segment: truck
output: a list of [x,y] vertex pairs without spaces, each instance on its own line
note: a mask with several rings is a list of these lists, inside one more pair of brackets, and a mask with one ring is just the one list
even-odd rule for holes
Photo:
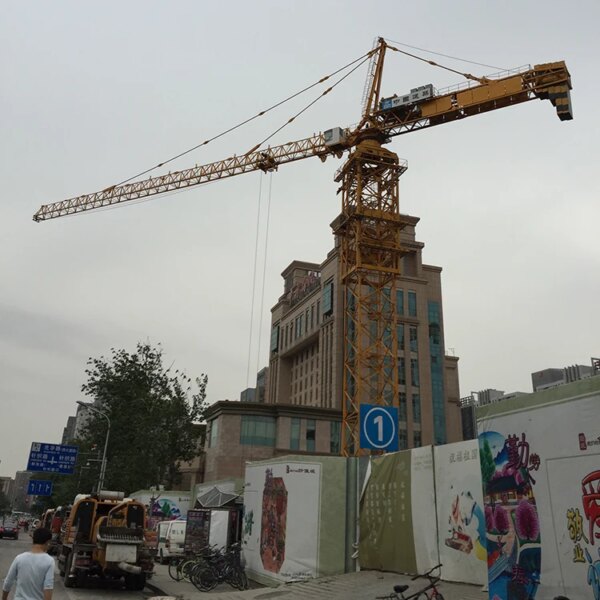
[[147,545],[147,508],[139,502],[126,498],[122,492],[102,491],[95,494],[77,495],[65,524],[58,556],[59,573],[64,579],[65,587],[82,587],[91,576],[114,581],[122,580],[128,590],[142,590],[153,572],[153,559]]

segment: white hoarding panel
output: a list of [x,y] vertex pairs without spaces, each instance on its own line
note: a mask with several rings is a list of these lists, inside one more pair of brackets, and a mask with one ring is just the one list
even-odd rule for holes
[[444,580],[464,582],[483,585],[487,583],[486,544],[486,533],[478,443],[477,439],[434,447],[435,482],[437,505],[439,559],[443,566],[441,572]]
[[573,600],[600,599],[600,393],[590,397],[522,408],[506,414],[493,414],[478,423],[487,534],[490,600],[511,600],[529,593],[529,598],[543,600],[562,594]]
[[417,571],[422,573],[430,569],[439,563],[436,520],[431,516],[436,514],[432,446],[411,449],[411,488],[412,520],[415,544],[415,552]]
[[288,581],[317,577],[320,507],[321,464],[315,463],[288,462],[284,463],[264,463],[247,466],[244,496],[245,511],[244,524],[244,553],[249,571],[280,581]]

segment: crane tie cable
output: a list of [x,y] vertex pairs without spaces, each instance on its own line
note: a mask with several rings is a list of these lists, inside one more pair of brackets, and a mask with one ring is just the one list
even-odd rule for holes
[[422,48],[392,40],[389,40],[389,42],[412,49],[417,50],[431,54],[433,54],[454,60],[488,68],[497,70],[498,71],[503,71],[507,70],[500,67],[495,66],[466,59],[461,58]]
[[333,72],[323,77],[314,83],[278,102],[266,109],[228,129],[219,134],[212,137],[193,147],[155,165],[112,186],[113,187],[125,184],[190,153],[191,152],[243,126],[260,117],[322,83],[341,72],[347,69],[358,62],[371,57],[374,51],[374,49]]
[[482,84],[489,82],[488,78],[482,77],[477,77],[471,74],[462,72],[440,64],[428,59],[410,53],[390,45],[387,45],[387,48],[393,51],[398,52],[421,61],[440,68],[454,73],[462,76],[470,80],[476,81]]
[[368,61],[373,51],[364,56],[362,61],[330,87],[323,91],[323,93],[290,118],[282,125],[267,137],[250,149],[245,155],[246,156],[257,150],[266,142],[273,137],[291,123],[298,117],[305,112],[318,101],[328,94],[350,75]]

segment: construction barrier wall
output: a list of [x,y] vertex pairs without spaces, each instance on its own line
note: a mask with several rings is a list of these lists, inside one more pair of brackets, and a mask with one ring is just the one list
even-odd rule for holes
[[346,459],[340,457],[288,456],[276,459],[247,464],[244,492],[243,546],[248,577],[267,585],[341,573],[345,571]]
[[437,513],[439,562],[442,563],[441,575],[444,580],[470,583],[483,585],[487,583],[486,542],[486,533],[478,443],[477,439],[434,447],[434,466]]
[[511,600],[515,598],[546,599],[562,594],[571,600],[600,599],[600,388],[597,377],[530,395],[501,402],[478,410],[478,424],[481,467],[483,480],[489,574],[489,599],[494,600]]
[[361,568],[413,573],[425,571],[438,564],[438,548],[437,535],[435,502],[432,446],[380,456],[371,460],[370,471],[361,499],[359,559]]

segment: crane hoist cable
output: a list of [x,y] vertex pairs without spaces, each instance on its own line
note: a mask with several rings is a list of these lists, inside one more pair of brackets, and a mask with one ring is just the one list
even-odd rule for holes
[[259,316],[259,332],[257,346],[257,358],[256,371],[258,374],[259,368],[261,343],[262,341],[262,322],[264,311],[265,285],[266,283],[266,272],[268,253],[269,231],[271,206],[273,173],[271,172],[269,176],[269,184],[267,200],[267,208],[265,234],[264,258],[263,263],[262,283],[261,298]]
[[254,313],[256,290],[256,281],[258,257],[259,234],[262,193],[262,185],[263,177],[261,172],[259,172],[259,185],[257,209],[256,227],[253,272],[251,298],[249,333],[248,351],[247,360],[247,367],[246,386],[250,388],[250,366],[251,354],[253,331]]
[[372,50],[331,73],[322,77],[317,81],[309,85],[289,96],[283,100],[279,101],[267,108],[222,132],[186,150],[159,163],[116,184],[121,185],[127,183],[190,153],[199,148],[208,144],[245,125],[262,116],[304,93],[349,68],[358,62],[371,57],[374,51]]

